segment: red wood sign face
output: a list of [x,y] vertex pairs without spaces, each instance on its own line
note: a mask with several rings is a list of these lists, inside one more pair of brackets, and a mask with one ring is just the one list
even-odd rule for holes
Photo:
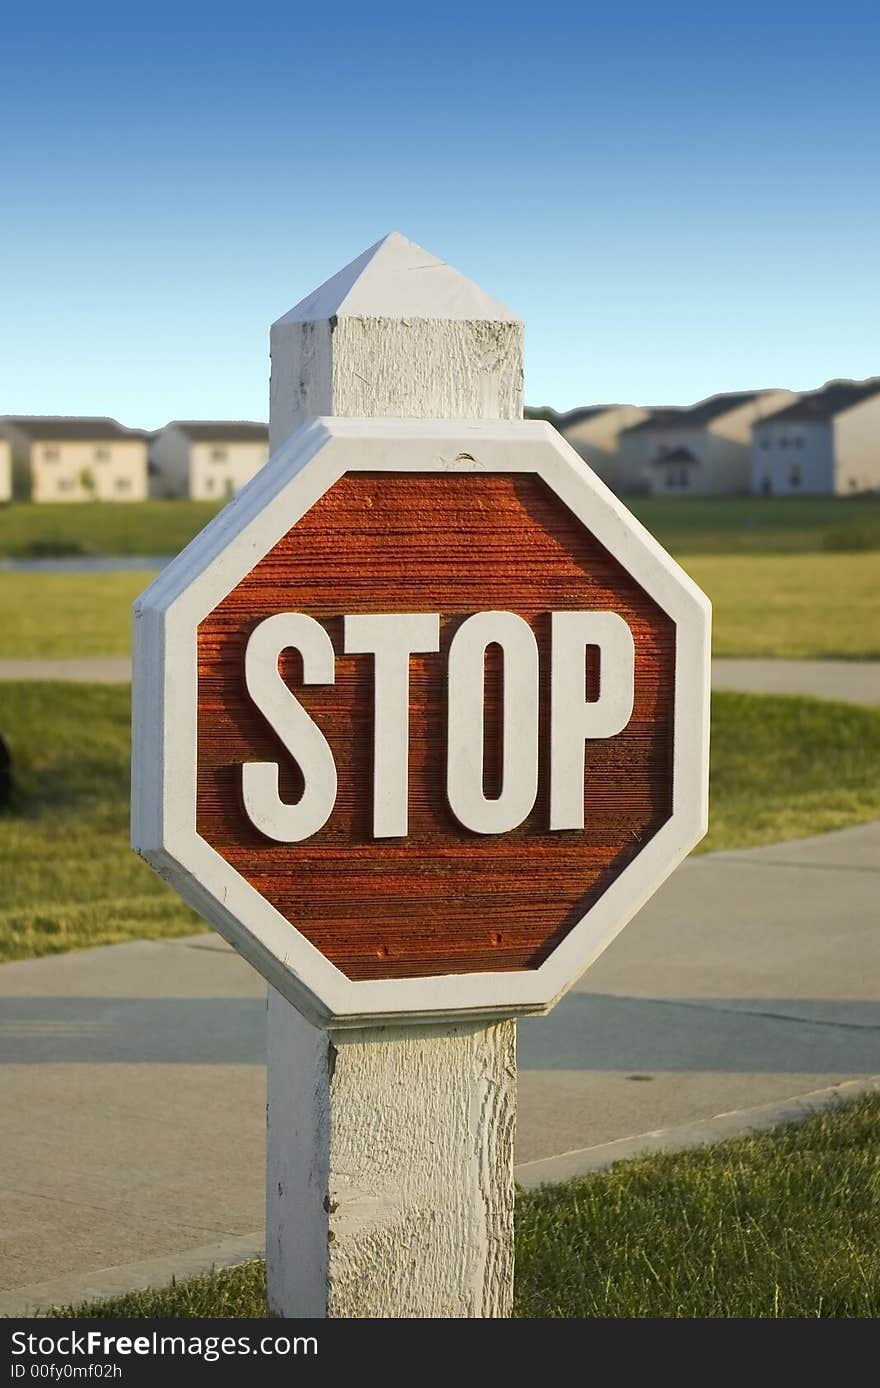
[[[351,981],[536,969],[672,815],[676,624],[538,477],[524,472],[349,473],[336,482],[198,625],[197,834]],[[522,822],[503,833],[478,833],[464,826],[449,804],[449,646],[468,618],[487,612],[513,613],[530,627],[538,649],[538,795]],[[300,842],[279,842],[262,833],[245,807],[241,768],[250,763],[277,764],[280,798],[294,805],[305,791],[302,771],[248,690],[245,674],[247,642],[265,620],[279,613],[305,614],[324,629],[336,654],[333,683],[304,682],[301,654],[283,650],[278,667],[287,686],[329,744],[337,776],[335,802],[325,824]],[[633,634],[634,670],[632,714],[617,735],[587,740],[584,752],[584,828],[550,828],[552,613],[617,613]],[[377,837],[373,828],[375,673],[373,656],[346,653],[344,618],[350,614],[440,614],[440,648],[409,656],[408,819],[405,835]],[[483,791],[488,800],[501,793],[503,672],[499,647],[489,644],[486,655]],[[594,648],[586,647],[585,699],[597,699],[604,676]]]

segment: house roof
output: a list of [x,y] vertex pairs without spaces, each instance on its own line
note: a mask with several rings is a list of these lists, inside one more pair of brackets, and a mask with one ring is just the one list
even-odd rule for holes
[[112,440],[137,438],[142,439],[150,437],[148,431],[127,428],[114,419],[107,417],[59,416],[23,416],[5,415],[3,420],[34,440],[89,441]]
[[578,407],[559,416],[559,423],[560,431],[564,432],[565,428],[572,427],[585,420],[595,417],[621,407],[616,404],[601,404],[590,406]]
[[192,442],[221,442],[268,441],[268,425],[261,422],[245,421],[175,420],[169,422],[166,428],[175,428],[186,434]]
[[828,383],[818,390],[805,394],[788,406],[769,417],[760,423],[824,421],[831,418],[880,393],[880,377],[873,377],[863,381],[835,380]]
[[747,404],[765,394],[763,390],[718,394],[690,406],[658,408],[651,410],[647,418],[624,431],[629,434],[656,429],[691,427],[699,428]]

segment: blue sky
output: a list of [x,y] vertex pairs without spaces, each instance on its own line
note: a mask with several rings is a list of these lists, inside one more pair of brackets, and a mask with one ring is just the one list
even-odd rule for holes
[[715,391],[763,385],[810,389],[829,377],[880,374],[878,247],[880,220],[880,8],[858,1],[841,9],[804,3],[543,5],[449,3],[441,6],[288,3],[99,5],[7,9],[0,41],[0,136],[4,195],[0,202],[0,412],[106,413],[152,428],[175,416],[266,417],[269,323],[389,230],[398,229],[466,273],[526,319],[528,401],[566,407],[603,400],[682,404]]

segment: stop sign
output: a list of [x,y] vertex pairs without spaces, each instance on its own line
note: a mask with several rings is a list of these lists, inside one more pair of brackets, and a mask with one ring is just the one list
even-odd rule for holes
[[332,419],[306,424],[144,593],[134,608],[133,846],[292,1003],[323,1026],[407,1018],[501,1016],[545,1011],[598,955],[706,830],[710,606],[702,593],[549,425],[539,422],[450,422]]

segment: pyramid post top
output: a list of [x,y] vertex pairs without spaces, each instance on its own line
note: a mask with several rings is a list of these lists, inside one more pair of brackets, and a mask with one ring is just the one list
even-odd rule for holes
[[321,321],[342,317],[489,321],[494,322],[519,322],[517,316],[459,272],[398,232],[393,231],[369,248],[301,301],[278,321],[279,325]]

